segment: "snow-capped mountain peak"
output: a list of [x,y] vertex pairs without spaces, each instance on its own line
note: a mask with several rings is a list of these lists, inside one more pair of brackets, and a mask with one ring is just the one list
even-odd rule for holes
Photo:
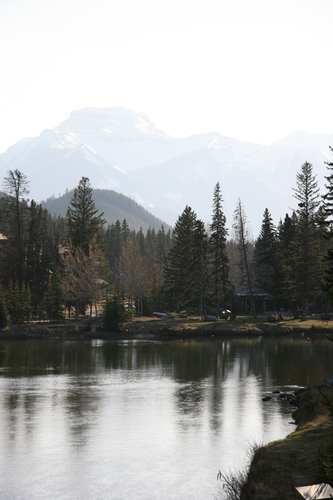
[[306,160],[312,163],[320,186],[324,186],[326,170],[325,162],[333,160],[329,146],[333,146],[333,134],[309,134],[298,131],[268,146],[243,142],[215,133],[196,134],[181,139],[172,137],[157,129],[145,114],[132,111],[122,107],[104,108],[86,108],[72,112],[68,120],[64,121],[53,130],[45,130],[36,138],[24,139],[0,155],[0,174],[4,178],[9,169],[17,169],[26,174],[30,182],[30,196],[38,201],[73,188],[77,185],[82,176],[88,176],[93,187],[105,189],[111,188],[138,201],[146,208],[169,224],[174,224],[186,205],[190,205],[205,223],[211,219],[213,190],[216,183],[220,182],[228,228],[232,226],[232,217],[238,197],[244,204],[249,222],[255,235],[259,233],[264,209],[268,208],[276,224],[293,205],[292,189],[301,166]]
[[287,136],[273,143],[272,146],[282,148],[305,149],[311,147],[322,148],[326,148],[328,144],[333,146],[333,133],[329,134],[309,133],[300,130],[294,132]]
[[165,133],[157,129],[155,125],[151,122],[145,114],[141,113],[137,113],[126,108],[120,107],[114,107],[110,108],[85,108],[71,112],[70,118],[59,125],[55,130],[62,133],[73,132],[78,135],[87,134],[97,134],[102,137],[114,137],[131,138],[144,135],[149,135],[167,138]]

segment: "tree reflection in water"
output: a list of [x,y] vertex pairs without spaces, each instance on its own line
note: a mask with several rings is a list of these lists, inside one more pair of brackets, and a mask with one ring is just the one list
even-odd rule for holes
[[[291,386],[319,384],[330,374],[333,344],[324,339],[308,342],[296,337],[264,338],[227,338],[201,340],[176,340],[161,342],[139,341],[57,341],[2,342],[0,346],[0,476],[8,479],[1,489],[4,497],[14,498],[14,483],[16,497],[48,498],[75,497],[78,485],[85,488],[85,498],[97,498],[93,485],[97,480],[99,498],[106,498],[112,488],[113,498],[135,498],[138,490],[148,493],[141,498],[213,498],[216,485],[212,479],[220,468],[238,463],[244,455],[244,443],[281,438],[293,429],[289,425],[291,409],[286,401],[274,396],[268,404],[261,401],[262,395],[275,389],[291,390]],[[187,474],[194,479],[185,484],[183,479]]]

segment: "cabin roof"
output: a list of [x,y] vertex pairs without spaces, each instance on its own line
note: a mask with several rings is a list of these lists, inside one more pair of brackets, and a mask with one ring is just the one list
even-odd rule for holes
[[[239,297],[249,297],[250,293],[249,288],[245,285],[237,285],[236,288],[236,295]],[[269,293],[255,287],[252,291],[253,297],[258,298],[258,297],[262,297],[268,299],[273,299],[273,295]]]

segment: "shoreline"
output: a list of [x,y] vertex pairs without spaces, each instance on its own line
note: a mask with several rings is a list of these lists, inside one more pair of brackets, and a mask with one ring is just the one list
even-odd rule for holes
[[[121,330],[116,332],[105,332],[97,324],[86,318],[58,323],[41,322],[15,326],[0,331],[0,341],[8,342],[36,340],[70,340],[74,341],[105,340],[141,340],[162,341],[188,339],[215,339],[229,337],[237,338],[246,336],[250,338],[282,336],[307,340],[323,339],[327,336],[333,336],[333,325],[312,318],[306,322],[289,321],[273,324],[266,323],[263,317],[254,323],[248,316],[233,322],[222,320],[211,322],[202,322],[197,319],[156,320],[149,318],[142,318],[123,324]],[[333,388],[324,388],[326,400],[321,394],[322,388],[307,388],[299,397],[298,406],[293,415],[298,427],[282,440],[272,442],[253,451],[248,470],[243,476],[244,480],[242,486],[244,493],[240,498],[259,500],[270,498],[295,498],[295,486],[302,486],[316,483],[320,457],[320,451],[328,442],[333,433]],[[284,485],[278,496],[273,496]],[[330,405],[326,404],[329,399]]]
[[328,454],[329,447],[333,437],[333,424],[332,420],[333,400],[333,388],[322,385],[305,389],[297,396],[297,409],[292,413],[298,428],[281,440],[271,442],[264,446],[253,447],[249,467],[245,473],[240,472],[224,477],[232,485],[238,485],[238,498],[250,500],[266,500],[270,498],[289,500],[298,497],[294,488],[298,487],[321,483],[332,483],[331,479],[327,474],[327,464],[333,465],[333,456]]
[[256,320],[245,316],[233,321],[220,320],[209,322],[204,322],[197,318],[174,318],[170,319],[136,318],[132,321],[124,323],[119,331],[106,331],[101,328],[99,320],[87,318],[81,318],[77,321],[72,319],[60,322],[36,322],[12,326],[0,331],[0,340],[57,339],[78,339],[125,340],[164,340],[188,338],[209,338],[231,336],[248,336],[301,335],[307,339],[311,339],[333,335],[333,322],[323,322],[317,318],[311,318],[305,321],[289,319],[285,321],[274,323],[267,323],[263,317]]

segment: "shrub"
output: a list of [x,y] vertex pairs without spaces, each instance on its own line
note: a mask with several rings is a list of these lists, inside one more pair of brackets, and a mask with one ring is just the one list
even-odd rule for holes
[[317,473],[317,478],[318,482],[328,483],[329,484],[333,484],[333,433],[332,433],[329,440],[327,447],[321,450],[319,454],[319,467]]
[[124,308],[123,303],[119,296],[120,295],[116,292],[108,297],[104,306],[102,320],[102,325],[103,329],[111,331],[117,331],[120,329],[120,325],[124,319]]

